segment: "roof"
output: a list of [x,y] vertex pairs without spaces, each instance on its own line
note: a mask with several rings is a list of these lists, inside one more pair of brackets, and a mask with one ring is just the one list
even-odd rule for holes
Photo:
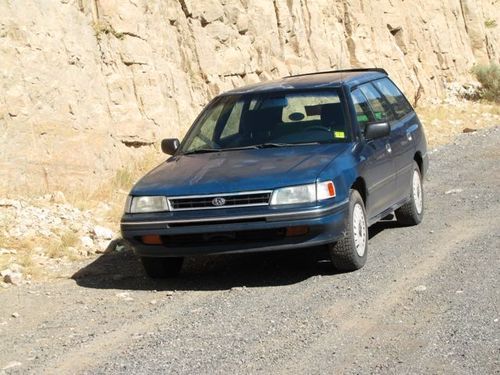
[[223,93],[222,95],[268,92],[291,90],[329,88],[338,87],[345,85],[354,86],[370,80],[387,76],[387,72],[383,69],[377,68],[368,68],[366,69],[352,69],[332,71],[302,74],[290,76],[275,80],[258,83],[237,88]]

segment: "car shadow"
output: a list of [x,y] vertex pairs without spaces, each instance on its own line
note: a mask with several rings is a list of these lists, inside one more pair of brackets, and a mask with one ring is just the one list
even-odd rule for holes
[[400,224],[395,220],[390,219],[388,220],[382,220],[372,225],[369,229],[369,239],[373,238],[382,232],[387,229],[399,228],[403,228],[404,226]]
[[337,273],[332,267],[325,247],[262,253],[190,257],[186,258],[181,272],[176,278],[155,280],[147,277],[138,258],[130,250],[114,251],[108,251],[76,272],[72,277],[79,286],[98,289],[153,290],[196,290],[200,291],[225,290],[237,287],[263,287],[289,285],[300,282],[317,275],[331,275]]
[[[149,290],[225,290],[237,287],[264,287],[289,285],[301,282],[311,277],[319,275],[334,275],[340,273],[332,267],[326,247],[315,247],[274,252],[191,257],[186,258],[180,275],[173,279],[155,280],[147,277],[139,260],[132,251],[121,245],[120,240],[115,240],[109,247],[105,253],[76,272],[72,277],[79,286],[98,289]],[[386,229],[401,227],[396,221],[386,220],[372,225],[369,229],[369,238],[371,239]]]

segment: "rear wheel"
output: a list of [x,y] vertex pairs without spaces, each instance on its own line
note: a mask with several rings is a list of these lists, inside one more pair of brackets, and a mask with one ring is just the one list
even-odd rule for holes
[[146,273],[149,277],[157,279],[158,278],[168,278],[177,276],[181,269],[183,262],[184,258],[180,257],[168,257],[164,258],[150,257],[142,257],[141,260]]
[[362,268],[366,262],[368,247],[368,229],[366,217],[366,213],[363,201],[357,190],[351,190],[349,201],[349,210],[348,217],[345,229],[346,233],[345,237],[336,243],[330,246],[330,254],[331,260],[335,268],[340,271],[353,271]]
[[398,223],[409,226],[419,224],[422,220],[424,212],[424,194],[420,170],[416,162],[414,162],[411,184],[411,193],[410,200],[398,209],[395,212]]

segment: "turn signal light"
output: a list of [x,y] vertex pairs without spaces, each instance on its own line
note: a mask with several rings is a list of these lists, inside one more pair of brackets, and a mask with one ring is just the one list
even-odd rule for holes
[[330,197],[335,197],[336,193],[334,184],[332,183],[334,182],[329,181],[327,185],[328,186],[328,190]]
[[160,245],[162,244],[161,237],[158,235],[145,235],[141,237],[143,243],[149,245]]
[[307,234],[309,231],[309,227],[307,226],[296,226],[294,227],[287,227],[286,230],[286,236],[299,236]]
[[317,185],[317,200],[319,201],[332,198],[336,196],[336,192],[335,187],[333,181],[325,181],[323,182],[317,182],[316,187]]

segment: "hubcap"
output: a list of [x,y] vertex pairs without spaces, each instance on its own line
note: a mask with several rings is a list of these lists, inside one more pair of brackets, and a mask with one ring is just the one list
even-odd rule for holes
[[418,172],[415,170],[413,174],[412,190],[413,194],[413,199],[415,203],[415,207],[418,214],[420,215],[422,211],[423,207],[423,202],[422,189],[420,177]]
[[367,236],[367,231],[366,222],[364,214],[362,207],[359,203],[356,203],[353,210],[353,234],[354,242],[357,254],[361,257],[364,255],[366,246]]

